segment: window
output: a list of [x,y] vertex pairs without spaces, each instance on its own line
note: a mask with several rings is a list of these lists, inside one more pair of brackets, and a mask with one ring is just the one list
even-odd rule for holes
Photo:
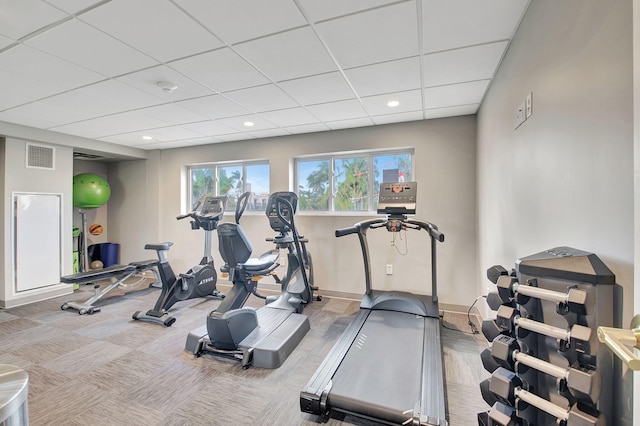
[[190,195],[189,204],[193,209],[204,196],[228,196],[228,201],[225,210],[229,212],[235,209],[238,197],[245,192],[252,192],[247,205],[247,210],[255,210],[264,211],[269,195],[270,188],[269,183],[269,164],[265,162],[244,162],[240,163],[226,163],[192,166],[188,167],[190,187]]
[[296,180],[299,198],[299,209],[303,211],[373,211],[377,210],[379,185],[384,182],[412,181],[413,172],[412,165],[413,150],[403,150],[401,151],[378,151],[366,152],[350,155],[333,155],[309,158],[300,158],[295,160]]

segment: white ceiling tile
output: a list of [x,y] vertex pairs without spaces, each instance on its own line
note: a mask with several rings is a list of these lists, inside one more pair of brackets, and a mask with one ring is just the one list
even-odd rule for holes
[[33,80],[18,74],[9,73],[0,68],[0,111],[55,94],[60,93],[63,89]]
[[64,23],[26,41],[25,43],[42,51],[110,77],[133,71],[138,69],[158,65],[156,61],[134,49],[82,22],[74,19]]
[[283,127],[317,123],[319,120],[314,116],[303,108],[297,107],[299,108],[294,108],[261,113],[260,115],[264,118],[274,123],[279,126]]
[[307,24],[306,20],[292,0],[271,0],[267,2],[263,0],[211,0],[207,1],[197,0],[176,0],[176,3],[197,19],[218,37],[226,43],[231,44],[279,32]]
[[[272,129],[277,127],[277,126],[265,119],[264,119],[257,115],[253,114],[243,116],[221,119],[219,122],[230,127],[235,129],[241,132],[254,132],[260,130]],[[254,126],[245,126],[244,123],[247,122],[252,122]]]
[[351,128],[360,127],[371,126],[375,124],[370,118],[366,117],[366,118],[351,119],[347,120],[333,121],[327,122],[326,124],[330,129],[334,130]]
[[97,101],[93,97],[85,95],[76,91],[72,91],[63,93],[41,100],[17,107],[11,110],[15,113],[35,117],[45,117],[51,124],[47,127],[53,127],[106,115],[112,113],[117,112],[110,106]]
[[267,130],[262,130],[247,132],[247,133],[256,138],[263,138],[280,136],[289,135],[290,133],[283,129],[265,129]]
[[234,47],[237,51],[274,81],[280,81],[337,70],[335,64],[313,31],[308,26],[240,44]]
[[461,82],[492,78],[500,62],[508,43],[508,41],[500,42],[452,50],[425,55],[423,59],[424,80],[423,81],[425,87],[435,86]]
[[50,129],[58,132],[67,133],[90,138],[101,138],[122,133],[127,133],[156,128],[165,126],[163,122],[134,111],[132,111],[84,121],[67,125],[60,126]]
[[479,109],[479,104],[472,104],[470,105],[464,105],[452,107],[442,108],[429,109],[424,111],[425,118],[429,119],[447,117],[463,115],[469,115],[477,113],[478,107]]
[[118,112],[136,109],[161,104],[166,102],[165,100],[115,80],[108,80],[77,89],[79,93],[98,99],[100,102],[113,108],[113,112]]
[[236,134],[222,135],[217,137],[217,139],[219,139],[224,142],[238,141],[245,140],[254,139],[254,137],[246,133],[234,133]]
[[415,2],[405,2],[381,8],[320,23],[315,27],[342,68],[346,68],[407,57],[419,54],[417,13]]
[[345,73],[355,90],[358,96],[368,96],[421,88],[420,63],[419,57],[398,60],[345,70]]
[[270,82],[262,74],[229,48],[225,48],[209,52],[173,62],[169,64],[170,67],[208,87],[219,92],[221,92],[253,86],[261,85]]
[[0,112],[0,121],[18,124],[31,127],[45,129],[57,125],[58,123],[47,116],[39,115],[32,115],[25,111],[24,113],[15,109]]
[[101,140],[115,143],[137,145],[146,144],[150,142],[142,137],[151,137],[153,142],[163,142],[196,138],[200,138],[202,135],[179,126],[168,127],[150,129],[142,131],[116,135],[101,138]]
[[214,136],[235,133],[238,131],[217,121],[210,120],[198,122],[185,124],[181,126],[205,136]]
[[376,125],[385,124],[395,123],[399,122],[416,121],[423,119],[423,111],[414,111],[412,112],[406,112],[402,113],[394,114],[381,115],[372,117],[372,119]]
[[[381,115],[390,114],[413,111],[422,110],[422,94],[421,90],[412,90],[414,91],[401,92],[360,98],[367,112],[371,115]],[[395,101],[399,102],[399,105],[395,107],[390,107],[386,104],[391,101]]]
[[424,53],[439,51],[466,46],[508,39],[512,37],[529,3],[529,0],[484,0],[480,2],[476,0],[422,0],[423,46]]
[[424,90],[425,105],[425,109],[474,104],[480,103],[489,84],[489,80],[480,81],[429,88]]
[[156,142],[137,146],[137,148],[148,150],[155,149],[167,149],[184,147],[198,145],[217,143],[221,142],[218,138],[208,137],[206,138],[200,138],[181,140],[177,141],[163,142]]
[[[213,94],[212,90],[202,85],[166,66],[162,65],[125,75],[117,78],[117,80],[156,96],[160,97],[166,101],[176,101],[209,95]],[[172,83],[178,87],[175,91],[170,93],[161,90],[157,83],[162,81]]]
[[353,99],[352,100],[348,100],[322,104],[314,105],[307,107],[308,110],[322,121],[331,121],[343,119],[361,118],[368,116],[360,104],[357,100]]
[[12,44],[14,41],[8,38],[1,35],[0,36],[0,49],[2,49]]
[[220,95],[212,95],[204,97],[182,101],[175,103],[179,106],[185,108],[205,117],[214,119],[230,117],[248,114],[249,111]]
[[222,46],[221,42],[207,30],[198,25],[194,25],[194,21],[173,4],[167,1],[147,0],[111,0],[110,2],[81,15],[80,19],[112,35],[127,44],[160,61],[164,62],[206,51]]
[[61,9],[70,14],[75,14],[81,11],[103,2],[105,0],[44,0],[45,2],[50,4]]
[[205,120],[206,117],[181,107],[177,104],[172,103],[163,105],[151,106],[137,111],[145,115],[159,120],[169,125],[174,125],[197,122]]
[[70,63],[27,46],[23,45],[19,45],[0,53],[0,69],[13,74],[18,74],[28,79],[56,87],[63,90],[66,90],[103,80],[104,76]]
[[398,0],[352,0],[348,1],[340,0],[325,0],[321,1],[315,0],[300,0],[304,10],[311,21],[315,22],[353,13],[396,2]]
[[350,99],[354,97],[353,92],[340,72],[333,72],[307,77],[285,81],[278,83],[287,93],[302,105],[306,105]]
[[224,93],[224,96],[254,112],[261,112],[289,108],[299,106],[296,102],[284,92],[274,84],[271,84],[249,88]]
[[287,127],[286,130],[293,134],[297,134],[312,133],[317,132],[326,131],[330,130],[328,126],[323,123],[319,123],[315,124],[311,124]]
[[31,33],[63,19],[68,18],[67,14],[39,0],[0,0],[0,34],[12,39],[17,40]]

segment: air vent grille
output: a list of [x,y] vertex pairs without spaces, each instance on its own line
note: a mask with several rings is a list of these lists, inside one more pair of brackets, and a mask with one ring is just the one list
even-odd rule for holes
[[95,160],[100,159],[104,159],[105,157],[98,155],[86,153],[78,152],[74,152],[73,155],[74,159]]
[[31,144],[27,144],[26,163],[26,168],[34,168],[51,170],[55,170],[54,158],[55,160],[55,148],[42,145]]

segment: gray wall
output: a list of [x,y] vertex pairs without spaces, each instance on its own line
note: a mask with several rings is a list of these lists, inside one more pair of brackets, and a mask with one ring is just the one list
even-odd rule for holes
[[[186,164],[234,160],[269,159],[271,171],[271,191],[290,190],[290,168],[293,157],[303,155],[399,147],[415,147],[415,178],[419,182],[418,211],[416,216],[435,223],[446,234],[446,242],[439,246],[439,277],[441,301],[445,304],[469,306],[476,296],[474,284],[477,280],[476,261],[475,143],[476,137],[476,121],[474,116],[451,118],[274,138],[263,140],[227,143],[151,152],[146,161],[120,163],[108,168],[111,187],[122,189],[122,195],[114,196],[109,205],[110,240],[122,243],[122,262],[150,256],[140,251],[145,242],[174,241],[170,259],[176,271],[181,272],[198,262],[202,254],[203,234],[191,231],[187,221],[176,221],[175,217],[185,211]],[[359,294],[363,292],[363,269],[356,238],[336,239],[332,234],[336,228],[350,225],[367,217],[359,215],[300,215],[297,223],[301,232],[310,238],[317,283],[323,290]],[[378,288],[394,288],[411,291],[430,292],[430,275],[428,267],[429,249],[427,234],[409,233],[407,240],[409,256],[402,256],[390,245],[391,235],[385,232],[372,232],[370,244],[375,251],[373,256],[375,284]],[[254,255],[272,248],[264,239],[273,235],[264,214],[245,214],[242,224],[254,247]],[[386,263],[393,263],[395,274],[390,277],[383,274]],[[214,255],[219,266],[220,260],[214,243]],[[404,240],[399,245],[404,248]]]
[[2,214],[2,255],[0,259],[0,270],[3,284],[0,290],[0,306],[9,307],[72,292],[71,286],[65,285],[50,286],[42,289],[37,289],[19,294],[13,294],[13,255],[11,233],[12,219],[12,195],[14,191],[25,192],[59,193],[63,196],[61,249],[62,253],[62,274],[71,274],[72,234],[72,211],[71,207],[72,193],[72,148],[48,144],[55,149],[55,170],[46,170],[26,168],[26,141],[11,138],[7,138],[1,146],[4,158],[3,165],[2,189],[3,193]]
[[[532,2],[480,110],[478,117],[478,181],[479,271],[498,263],[512,266],[516,258],[560,245],[567,245],[597,253],[615,273],[625,292],[624,312],[625,324],[631,318],[633,295],[633,183],[632,40],[631,1],[572,0],[561,1],[540,0]],[[529,91],[533,91],[533,115],[517,130],[513,130],[513,118],[516,108]]]
[[[623,325],[628,325],[633,313],[634,285],[634,206],[632,44],[632,1],[572,0],[534,0],[530,6],[478,114],[478,186],[479,272],[498,262],[512,268],[516,258],[561,245],[565,245],[597,253],[613,271],[624,292]],[[631,424],[632,395],[630,374],[615,376],[614,399],[618,402],[616,424]],[[529,91],[533,91],[533,115],[516,131],[513,127],[515,110]],[[486,287],[486,280],[476,290],[481,293]]]

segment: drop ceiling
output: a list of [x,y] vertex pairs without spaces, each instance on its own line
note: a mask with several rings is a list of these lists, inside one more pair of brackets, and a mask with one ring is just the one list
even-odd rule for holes
[[[359,127],[476,113],[530,0],[321,0],[0,0],[0,121],[144,149],[158,149]],[[387,105],[391,101],[399,102],[394,108]]]

